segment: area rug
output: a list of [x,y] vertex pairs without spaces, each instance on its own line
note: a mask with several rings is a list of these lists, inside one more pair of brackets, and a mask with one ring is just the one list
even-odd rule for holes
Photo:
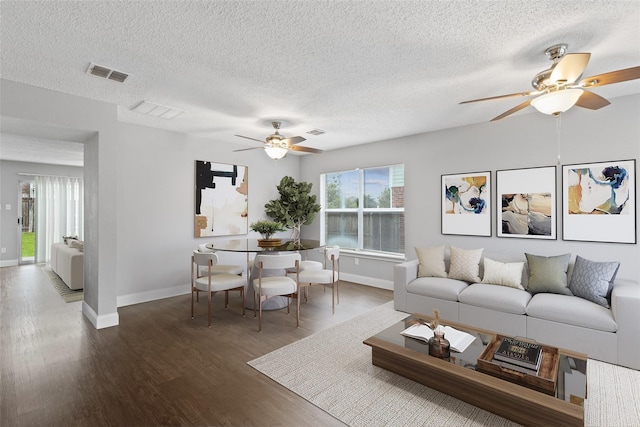
[[[412,381],[372,365],[370,347],[363,345],[362,341],[405,317],[405,313],[395,312],[392,301],[351,320],[322,331],[249,362],[248,364],[348,425],[353,426],[516,426],[513,422]],[[638,425],[640,418],[640,372],[589,359],[588,370],[588,398],[585,408],[585,426],[625,426]]]
[[42,266],[41,269],[46,275],[53,286],[58,292],[65,302],[69,303],[83,300],[83,290],[73,290],[68,287],[64,282],[50,267],[46,266]]

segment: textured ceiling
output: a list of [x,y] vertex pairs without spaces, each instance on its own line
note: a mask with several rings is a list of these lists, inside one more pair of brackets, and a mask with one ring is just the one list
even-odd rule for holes
[[[569,52],[592,52],[585,76],[640,65],[640,1],[303,1],[1,1],[1,78],[116,104],[120,121],[173,130],[239,144],[239,149],[255,143],[235,137],[234,133],[262,139],[271,133],[270,120],[282,119],[284,136],[303,135],[308,140],[301,144],[325,150],[486,121],[522,102],[515,98],[459,106],[463,100],[530,90],[532,77],[552,64],[543,54],[546,47],[560,42],[569,43]],[[186,112],[173,120],[149,117],[130,110],[144,100],[177,108]],[[91,62],[132,74],[123,84],[89,75],[85,72]],[[640,91],[640,80],[592,89],[608,99]],[[317,137],[304,133],[317,127],[327,132]],[[539,114],[531,107],[517,114]]]

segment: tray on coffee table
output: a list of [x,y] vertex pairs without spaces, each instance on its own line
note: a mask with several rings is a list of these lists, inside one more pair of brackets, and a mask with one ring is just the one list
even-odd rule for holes
[[504,335],[496,334],[495,338],[488,344],[480,356],[477,361],[477,370],[496,377],[542,392],[550,395],[555,396],[556,392],[559,364],[559,352],[557,348],[541,344],[542,352],[542,358],[537,375],[520,372],[509,368],[502,363],[493,359],[493,355],[505,336]]

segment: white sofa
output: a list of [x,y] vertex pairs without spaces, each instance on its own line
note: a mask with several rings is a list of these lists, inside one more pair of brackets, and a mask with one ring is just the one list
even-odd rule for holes
[[[522,284],[525,290],[491,284],[477,283],[443,277],[418,277],[419,260],[415,259],[394,266],[394,307],[399,311],[432,315],[435,308],[446,319],[495,331],[506,335],[527,337],[546,344],[585,353],[591,358],[640,370],[640,283],[630,280],[616,279],[610,295],[610,309],[577,296],[552,293],[530,293],[527,289],[528,269],[525,261],[522,276]],[[484,253],[482,257],[504,262],[524,261],[524,254],[490,254]],[[569,281],[574,265],[571,261],[567,275]],[[446,271],[450,271],[448,253],[445,257]],[[481,267],[478,276],[482,277],[483,272]]]
[[70,289],[74,290],[83,289],[83,243],[69,238],[68,243],[54,243],[51,248],[51,255],[50,264],[51,268],[64,282]]

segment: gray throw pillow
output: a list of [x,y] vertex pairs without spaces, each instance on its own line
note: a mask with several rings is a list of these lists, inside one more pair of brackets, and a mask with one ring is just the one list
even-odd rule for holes
[[570,254],[566,254],[548,257],[529,254],[525,253],[527,260],[529,273],[527,290],[533,294],[545,292],[567,295],[572,295],[572,292],[568,289],[567,272],[570,258]]
[[610,308],[608,297],[613,287],[614,280],[620,265],[620,262],[595,262],[577,256],[571,278],[569,288],[574,295],[591,301],[607,308]]

